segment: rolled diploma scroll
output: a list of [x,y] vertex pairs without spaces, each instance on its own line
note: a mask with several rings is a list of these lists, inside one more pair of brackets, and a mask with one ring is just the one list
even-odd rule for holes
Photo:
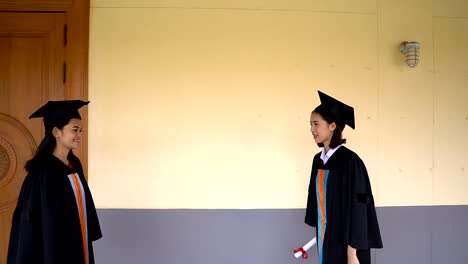
[[[314,238],[302,247],[305,250],[303,251],[307,251],[317,243],[316,238],[315,236]],[[298,258],[302,256],[302,252],[297,252],[294,254],[295,258]]]

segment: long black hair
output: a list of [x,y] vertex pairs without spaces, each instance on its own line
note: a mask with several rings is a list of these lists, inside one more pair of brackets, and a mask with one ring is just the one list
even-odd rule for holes
[[[72,118],[68,117],[57,120],[54,120],[54,127],[46,127],[45,135],[38,147],[33,158],[31,160],[27,161],[25,167],[26,171],[31,171],[34,166],[39,163],[46,157],[52,154],[56,146],[56,139],[52,133],[53,128],[55,127],[61,130],[62,130],[64,126],[68,124]],[[72,151],[70,151],[69,155],[73,155]]]
[[[319,106],[314,109],[313,113],[317,113],[318,114],[329,124],[333,123],[333,121],[336,125],[336,129],[333,132],[333,134],[329,145],[330,149],[336,148],[338,146],[346,143],[346,138],[345,140],[342,136],[342,132],[344,128],[344,126],[340,125],[329,111],[324,108],[326,107],[324,107]],[[323,143],[316,144],[320,147],[324,147]]]

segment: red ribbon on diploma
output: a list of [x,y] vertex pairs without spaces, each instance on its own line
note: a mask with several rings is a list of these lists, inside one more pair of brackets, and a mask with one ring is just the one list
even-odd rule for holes
[[301,252],[302,254],[302,258],[304,259],[308,259],[308,255],[306,251],[301,247],[302,248],[298,248],[293,251],[294,253]]

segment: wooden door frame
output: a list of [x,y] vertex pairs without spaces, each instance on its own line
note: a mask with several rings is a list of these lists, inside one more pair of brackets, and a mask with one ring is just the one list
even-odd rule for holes
[[[67,44],[65,51],[65,58],[67,65],[67,79],[66,84],[65,99],[77,99],[88,100],[88,56],[89,34],[89,22],[90,0],[0,0],[0,11],[40,12],[64,12],[66,15],[66,19],[68,35]],[[81,146],[76,152],[79,156],[87,176],[88,160],[88,122],[87,107],[82,110],[83,125],[85,133],[83,133]]]

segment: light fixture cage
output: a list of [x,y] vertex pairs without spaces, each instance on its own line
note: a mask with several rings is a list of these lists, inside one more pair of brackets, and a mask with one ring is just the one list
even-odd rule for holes
[[400,49],[401,53],[403,53],[405,57],[405,61],[408,66],[412,68],[419,64],[419,54],[420,44],[419,42],[411,41],[405,41],[400,43]]

